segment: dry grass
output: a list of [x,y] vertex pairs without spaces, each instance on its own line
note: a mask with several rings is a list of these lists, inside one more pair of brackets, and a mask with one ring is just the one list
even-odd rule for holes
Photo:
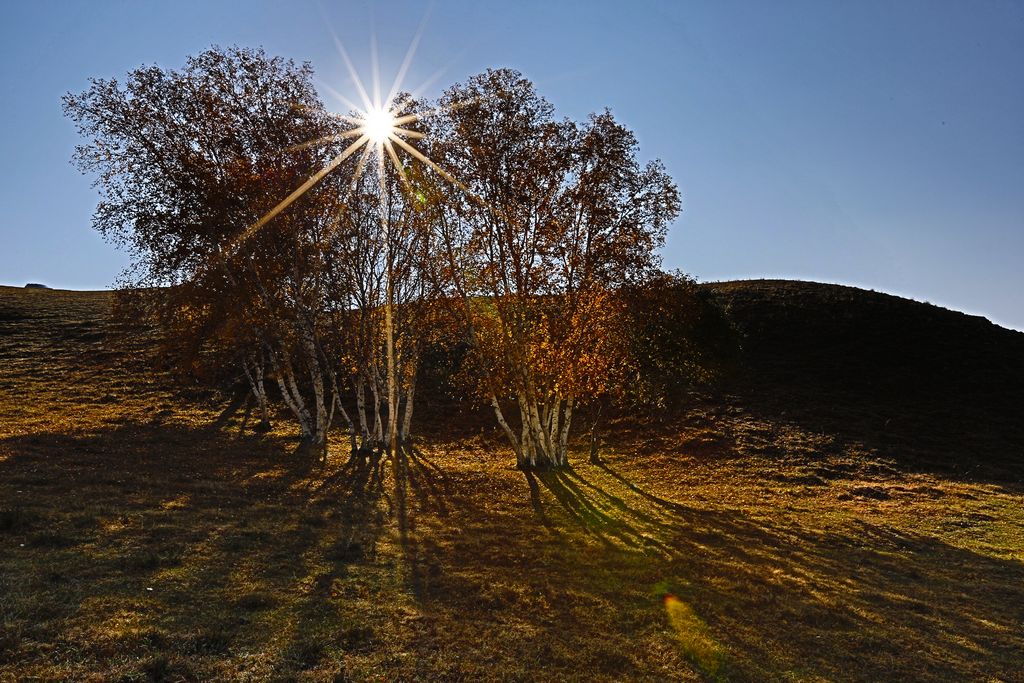
[[579,463],[570,471],[526,476],[514,469],[496,433],[433,439],[398,458],[348,464],[336,451],[325,467],[311,470],[292,455],[293,437],[285,428],[262,437],[240,429],[240,414],[223,414],[224,404],[185,402],[102,332],[105,295],[0,290],[0,680],[1008,680],[1024,680],[1024,492],[1019,484],[908,467],[869,443],[775,416],[738,398],[696,400],[670,425],[613,424],[603,466]]

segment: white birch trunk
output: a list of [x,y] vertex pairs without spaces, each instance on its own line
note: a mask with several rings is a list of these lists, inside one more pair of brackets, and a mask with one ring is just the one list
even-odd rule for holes
[[306,362],[313,391],[315,418],[313,422],[313,431],[310,441],[315,446],[326,446],[327,430],[329,426],[327,422],[327,407],[325,401],[325,389],[323,379],[323,375],[317,355],[316,347],[310,329],[302,328],[302,346],[306,356]]
[[302,437],[309,438],[311,434],[310,416],[305,406],[301,395],[298,391],[291,365],[287,360],[283,363],[279,362],[276,351],[268,346],[268,355],[275,372],[276,380],[283,399],[299,423]]
[[574,396],[570,395],[566,401],[564,411],[564,419],[563,419],[560,433],[558,437],[558,455],[559,459],[558,466],[564,466],[567,462],[567,447],[574,406]]
[[261,415],[261,424],[264,429],[269,428],[270,424],[268,401],[265,384],[263,362],[262,358],[252,354],[249,358],[243,359],[242,365],[253,395],[256,399]]
[[383,426],[380,411],[380,395],[378,379],[376,371],[374,371],[371,377],[370,387],[373,400],[374,426],[372,440],[375,448],[379,446],[383,441]]
[[[556,396],[552,395],[551,399],[550,420],[548,424],[547,435],[548,441],[551,445],[551,451],[554,455],[554,459],[558,460],[559,432],[559,423],[562,406],[562,399]],[[557,462],[554,464],[561,464]]]
[[514,433],[506,421],[497,398],[492,394],[489,398],[499,424],[502,428],[509,440],[515,452],[517,458],[517,462],[522,466],[524,462],[523,455],[523,451],[519,442],[516,438]]
[[330,409],[327,422],[328,428],[333,422],[333,417],[336,406],[346,423],[350,442],[350,450],[353,454],[357,449],[356,432],[354,423],[349,415],[342,402],[337,380],[337,376],[321,346],[318,344],[317,349],[328,375],[330,382],[331,392]]
[[540,422],[540,416],[535,396],[529,395],[527,403],[530,436],[535,452],[535,458],[534,467],[538,464],[545,465],[550,458],[550,452],[545,441],[543,428]]
[[404,411],[399,433],[399,440],[403,442],[407,442],[411,435],[411,423],[413,412],[416,383],[416,372],[414,368],[409,385],[406,391],[405,400]]
[[362,376],[358,375],[356,379],[357,384],[356,387],[357,409],[360,431],[361,444],[362,448],[367,448],[369,440],[369,432],[366,414],[365,395],[365,383]]
[[269,428],[270,424],[269,403],[266,391],[264,367],[264,363],[261,356],[255,366],[257,397],[261,414],[262,423],[265,428]]
[[520,445],[522,452],[523,458],[520,466],[536,467],[536,458],[537,454],[534,441],[531,437],[529,411],[527,407],[527,400],[525,395],[520,393],[517,397],[521,420],[521,430]]
[[388,440],[387,445],[391,453],[397,453],[398,441],[398,420],[399,416],[397,376],[394,337],[391,284],[389,276],[387,296],[388,300],[385,304],[385,323],[387,367]]

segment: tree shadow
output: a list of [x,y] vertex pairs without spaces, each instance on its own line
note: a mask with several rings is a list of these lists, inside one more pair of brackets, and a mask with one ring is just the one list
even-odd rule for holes
[[853,451],[881,459],[900,471],[935,474],[951,480],[994,485],[1018,492],[1024,490],[1024,427],[1017,407],[1024,399],[1019,389],[987,395],[933,396],[880,395],[876,393],[856,394],[839,387],[823,387],[808,383],[806,387],[792,386],[785,390],[758,386],[746,387],[739,402],[744,412],[755,420],[770,423],[779,428],[794,427],[806,433],[825,435],[831,439],[836,452]]
[[231,399],[228,403],[221,411],[213,422],[209,425],[208,429],[214,433],[220,432],[224,427],[228,425],[237,414],[239,410],[244,410],[244,415],[240,427],[239,434],[243,433],[244,427],[248,420],[250,408],[250,394],[248,390],[237,389],[233,391]]
[[595,537],[607,546],[613,547],[617,541],[629,549],[638,550],[654,549],[667,553],[671,550],[658,540],[658,536],[670,527],[664,521],[637,508],[631,507],[619,496],[613,494],[589,481],[571,467],[539,472],[536,477],[583,530]]
[[538,478],[529,470],[524,470],[524,474],[529,488],[531,505],[537,517],[548,531],[554,533],[558,533],[557,527],[552,521],[547,514],[542,503],[538,482]]
[[706,632],[723,654],[721,668],[707,675],[747,681],[789,678],[956,680],[1014,676],[1024,644],[1024,568],[1019,561],[985,555],[882,524],[855,520],[831,526],[674,499],[669,488],[638,484],[636,466],[613,460],[599,467],[584,463],[565,471],[526,474],[488,462],[439,456],[444,447],[405,446],[394,457],[346,459],[315,470],[288,454],[288,443],[270,438],[227,438],[199,427],[131,423],[78,435],[46,433],[0,439],[0,535],[11,550],[0,558],[1,655],[17,665],[39,665],[60,647],[63,677],[145,677],[153,666],[168,678],[326,678],[378,671],[399,678],[455,678],[503,670],[509,679],[569,677],[583,671],[605,679],[674,677],[659,665],[673,661],[679,678],[706,666],[684,622],[668,621],[659,596],[670,592],[706,624]]
[[[704,618],[728,657],[726,677],[759,680],[788,675],[865,680],[912,678],[919,680],[956,680],[1010,672],[1024,646],[1019,624],[1024,622],[1024,563],[982,554],[934,538],[864,521],[855,521],[835,529],[755,518],[735,510],[691,507],[648,492],[608,465],[581,467],[526,477],[539,479],[549,494],[545,505],[535,493],[530,494],[535,514],[545,527],[575,526],[601,541],[603,569],[678,596]],[[679,633],[685,651],[690,635]]]
[[[390,458],[395,507],[394,517],[397,527],[399,544],[403,554],[406,584],[412,596],[417,600],[423,600],[429,591],[429,584],[440,573],[440,565],[428,540],[417,532],[417,520],[424,518],[434,519],[443,523],[450,515],[450,501],[453,496],[450,476],[421,449],[412,443],[403,443]],[[409,496],[411,492],[416,505],[410,505]]]
[[9,493],[0,513],[0,536],[9,537],[20,550],[0,561],[0,581],[18,586],[0,607],[0,622],[11,626],[12,637],[0,638],[0,661],[38,661],[57,642],[69,652],[66,673],[71,679],[102,670],[114,676],[140,676],[158,663],[162,677],[219,678],[217,664],[239,647],[256,647],[253,676],[339,667],[338,659],[330,656],[333,639],[323,640],[324,630],[336,630],[356,649],[373,640],[373,630],[353,614],[340,615],[330,596],[338,591],[351,567],[372,565],[389,516],[378,504],[385,494],[385,472],[379,459],[350,461],[332,474],[310,469],[310,461],[290,456],[286,441],[262,438],[228,438],[205,427],[127,423],[86,435],[39,433],[0,440],[0,489]]

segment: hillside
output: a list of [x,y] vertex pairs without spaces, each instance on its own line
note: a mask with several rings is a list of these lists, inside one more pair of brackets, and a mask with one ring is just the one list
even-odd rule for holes
[[734,387],[749,403],[777,419],[797,421],[864,441],[910,464],[938,466],[955,472],[990,473],[998,479],[1020,481],[1024,452],[1024,333],[1001,328],[986,319],[899,297],[845,286],[796,281],[758,280],[706,284],[727,311],[743,338],[745,366]]
[[322,469],[293,458],[294,434],[285,419],[267,436],[247,430],[242,409],[213,392],[175,386],[148,365],[145,339],[125,338],[109,318],[111,294],[0,287],[0,609],[0,680],[921,680],[1024,680],[1024,433],[1024,336],[959,313],[857,289],[809,283],[755,281],[707,284],[742,335],[743,360],[723,387],[692,393],[675,414],[615,420],[604,429],[603,465],[588,464],[582,442],[570,471],[523,476],[496,431],[438,426],[405,457],[349,464],[338,448]]
[[774,382],[798,374],[821,387],[837,385],[850,394],[917,400],[960,394],[955,402],[962,403],[965,396],[992,406],[1005,405],[1011,397],[1020,397],[1024,374],[1024,333],[1001,328],[985,319],[899,297],[845,286],[796,281],[757,280],[705,284],[724,305],[747,340],[748,360],[757,373]]

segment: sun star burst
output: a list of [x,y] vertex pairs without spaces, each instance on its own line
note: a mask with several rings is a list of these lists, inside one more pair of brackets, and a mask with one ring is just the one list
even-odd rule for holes
[[[246,229],[234,242],[229,252],[250,237],[347,160],[361,150],[349,187],[350,194],[365,170],[369,156],[376,151],[382,193],[385,191],[383,172],[388,160],[393,164],[405,190],[411,190],[399,151],[430,168],[444,179],[476,199],[464,184],[459,181],[415,147],[410,141],[422,139],[425,134],[405,127],[424,118],[443,111],[439,109],[420,112],[401,113],[400,90],[401,82],[407,72],[419,39],[419,31],[408,51],[391,88],[382,104],[379,95],[381,91],[374,40],[373,69],[374,77],[372,99],[341,42],[335,37],[336,45],[352,79],[363,106],[358,106],[328,84],[323,84],[324,89],[348,108],[352,114],[332,113],[334,117],[351,125],[346,131],[293,146],[290,150],[295,151],[356,138],[352,142],[278,204]],[[437,72],[425,83],[406,96],[411,101],[441,74]]]
[[367,110],[364,115],[362,127],[370,142],[380,145],[392,135],[395,130],[395,118],[391,112],[383,108]]

